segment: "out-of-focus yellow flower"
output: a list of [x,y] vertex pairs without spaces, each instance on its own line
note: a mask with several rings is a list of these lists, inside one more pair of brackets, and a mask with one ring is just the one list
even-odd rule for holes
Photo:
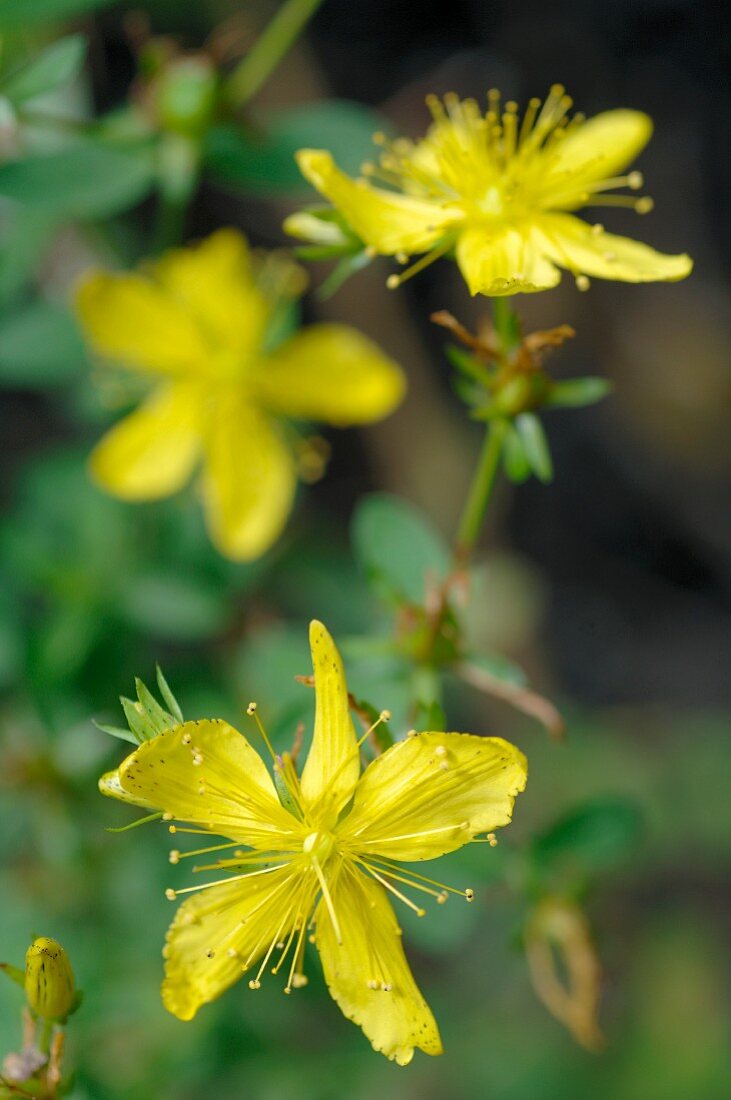
[[31,944],[26,954],[26,962],[24,986],[29,1006],[36,1015],[46,1020],[63,1022],[76,1006],[77,1000],[74,977],[69,959],[63,948],[56,940],[46,937],[39,937]]
[[403,397],[404,379],[400,368],[371,341],[350,327],[336,324],[312,324],[270,352],[265,343],[275,301],[258,286],[245,237],[233,230],[220,230],[198,246],[173,251],[139,273],[96,272],[85,277],[78,290],[77,311],[87,338],[98,354],[149,377],[155,387],[140,407],[110,431],[91,455],[91,472],[101,486],[114,495],[132,501],[158,499],[178,491],[202,463],[202,493],[210,536],[222,554],[237,560],[253,559],[263,553],[279,535],[291,510],[298,469],[281,417],[320,421],[341,427],[377,421],[391,412]]
[[[499,92],[489,92],[486,114],[473,99],[461,101],[456,95],[427,99],[434,121],[425,138],[417,143],[403,138],[390,143],[375,135],[385,148],[378,164],[364,164],[365,179],[352,180],[338,169],[328,151],[301,150],[297,160],[307,180],[338,209],[357,235],[374,251],[406,261],[411,254],[424,254],[409,270],[388,280],[393,287],[443,254],[453,253],[472,294],[498,296],[549,289],[560,281],[560,267],[573,272],[580,290],[589,287],[589,276],[633,282],[681,279],[690,273],[692,263],[687,255],[665,256],[638,242],[606,233],[601,225],[588,225],[572,213],[585,206],[627,206],[642,214],[652,209],[650,198],[606,193],[625,186],[635,191],[643,185],[641,173],[620,174],[651,138],[652,121],[642,112],[621,109],[605,112],[587,121],[580,116],[567,119],[571,102],[560,85],[553,87],[544,103],[531,99],[522,120],[513,101],[501,109]],[[371,185],[370,178],[385,183],[390,189]]]
[[227,874],[207,884],[167,892],[170,898],[192,893],[179,909],[168,934],[163,1000],[169,1011],[186,1021],[253,967],[257,967],[248,987],[259,990],[265,971],[287,969],[285,993],[307,984],[303,971],[305,940],[311,927],[330,992],[346,1016],[361,1027],[375,1049],[403,1065],[411,1060],[415,1047],[437,1055],[442,1048],[436,1023],[409,970],[389,894],[423,915],[425,911],[403,890],[416,891],[442,903],[451,892],[472,900],[472,890],[455,890],[400,864],[435,859],[510,821],[515,797],[525,786],[527,771],[523,753],[504,740],[453,733],[417,733],[395,744],[360,773],[359,745],[350,715],[347,685],[339,652],[323,624],[314,621],[309,628],[317,706],[312,745],[300,776],[290,755],[275,758],[276,787],[262,759],[242,735],[224,721],[184,722],[140,746],[118,769],[118,784],[102,777],[102,792],[163,811],[173,833],[204,832],[232,838],[230,842],[188,853],[171,852],[171,862],[226,849],[238,849],[203,869]]

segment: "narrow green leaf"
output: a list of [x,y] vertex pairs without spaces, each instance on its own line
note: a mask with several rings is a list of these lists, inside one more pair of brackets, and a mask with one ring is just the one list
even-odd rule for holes
[[183,723],[184,720],[182,712],[178,702],[170,688],[159,664],[156,667],[156,675],[158,687],[164,701],[173,717],[175,717],[178,723]]
[[506,422],[502,456],[505,473],[509,480],[516,484],[521,484],[530,476],[531,466],[528,460],[522,439],[520,435],[513,425]]
[[84,36],[76,34],[61,39],[51,44],[37,56],[6,77],[0,85],[0,92],[16,106],[35,97],[52,91],[73,79],[81,71],[86,53],[86,42]]
[[133,701],[126,697],[120,697],[120,701],[131,732],[136,736],[138,742],[149,740],[150,736],[144,715],[140,713],[139,708],[140,704]]
[[545,403],[549,407],[557,407],[576,408],[588,406],[596,403],[613,391],[613,385],[609,380],[599,377],[587,377],[554,383],[550,387]]
[[131,730],[100,723],[95,719],[92,718],[92,723],[97,729],[118,739],[126,741],[136,746],[140,743],[137,737],[130,731]]
[[165,730],[173,727],[176,723],[172,715],[164,710],[140,678],[135,678],[135,687],[140,705],[144,708],[149,728],[151,728],[153,735],[157,735]]
[[515,418],[514,422],[522,444],[525,457],[533,472],[542,482],[547,483],[553,479],[553,465],[547,440],[541,423],[537,416],[531,413],[523,413]]

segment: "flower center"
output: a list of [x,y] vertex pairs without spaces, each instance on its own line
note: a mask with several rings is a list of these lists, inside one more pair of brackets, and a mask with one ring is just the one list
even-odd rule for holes
[[499,218],[504,215],[505,211],[503,196],[502,191],[495,185],[489,187],[481,200],[478,204],[481,213],[489,217]]
[[316,832],[309,833],[303,843],[303,852],[310,857],[313,862],[317,862],[321,866],[323,866],[332,853],[335,842],[334,836],[328,832]]

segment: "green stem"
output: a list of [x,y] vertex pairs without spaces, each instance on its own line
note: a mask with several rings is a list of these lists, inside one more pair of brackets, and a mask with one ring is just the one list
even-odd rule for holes
[[38,1042],[38,1048],[42,1054],[49,1054],[50,1050],[51,1042],[53,1031],[53,1023],[49,1020],[43,1019],[41,1023],[40,1032]]
[[458,527],[456,551],[456,555],[462,564],[470,557],[479,535],[487,508],[490,500],[498,469],[505,431],[503,422],[497,421],[488,425],[482,449]]
[[247,103],[267,79],[293,44],[305,26],[324,0],[285,0],[252,48],[230,76],[227,89],[229,101],[234,105],[240,107]]
[[[507,425],[498,419],[487,425],[485,439],[459,524],[456,543],[456,559],[463,564],[470,557],[478,538],[491,497],[499,465]],[[519,339],[519,329],[516,316],[506,297],[496,297],[492,299],[493,322],[503,355],[507,355],[516,345]]]

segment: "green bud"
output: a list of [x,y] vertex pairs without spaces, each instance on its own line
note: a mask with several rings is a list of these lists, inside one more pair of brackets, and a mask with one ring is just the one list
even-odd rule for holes
[[162,129],[188,137],[196,137],[205,132],[211,123],[215,112],[218,87],[217,75],[210,61],[202,55],[174,59],[162,70],[156,79],[153,91],[156,113]]
[[36,1015],[46,1020],[63,1022],[74,1009],[78,1003],[73,972],[67,954],[58,942],[48,937],[39,937],[31,945],[26,953],[25,990],[29,1006]]

